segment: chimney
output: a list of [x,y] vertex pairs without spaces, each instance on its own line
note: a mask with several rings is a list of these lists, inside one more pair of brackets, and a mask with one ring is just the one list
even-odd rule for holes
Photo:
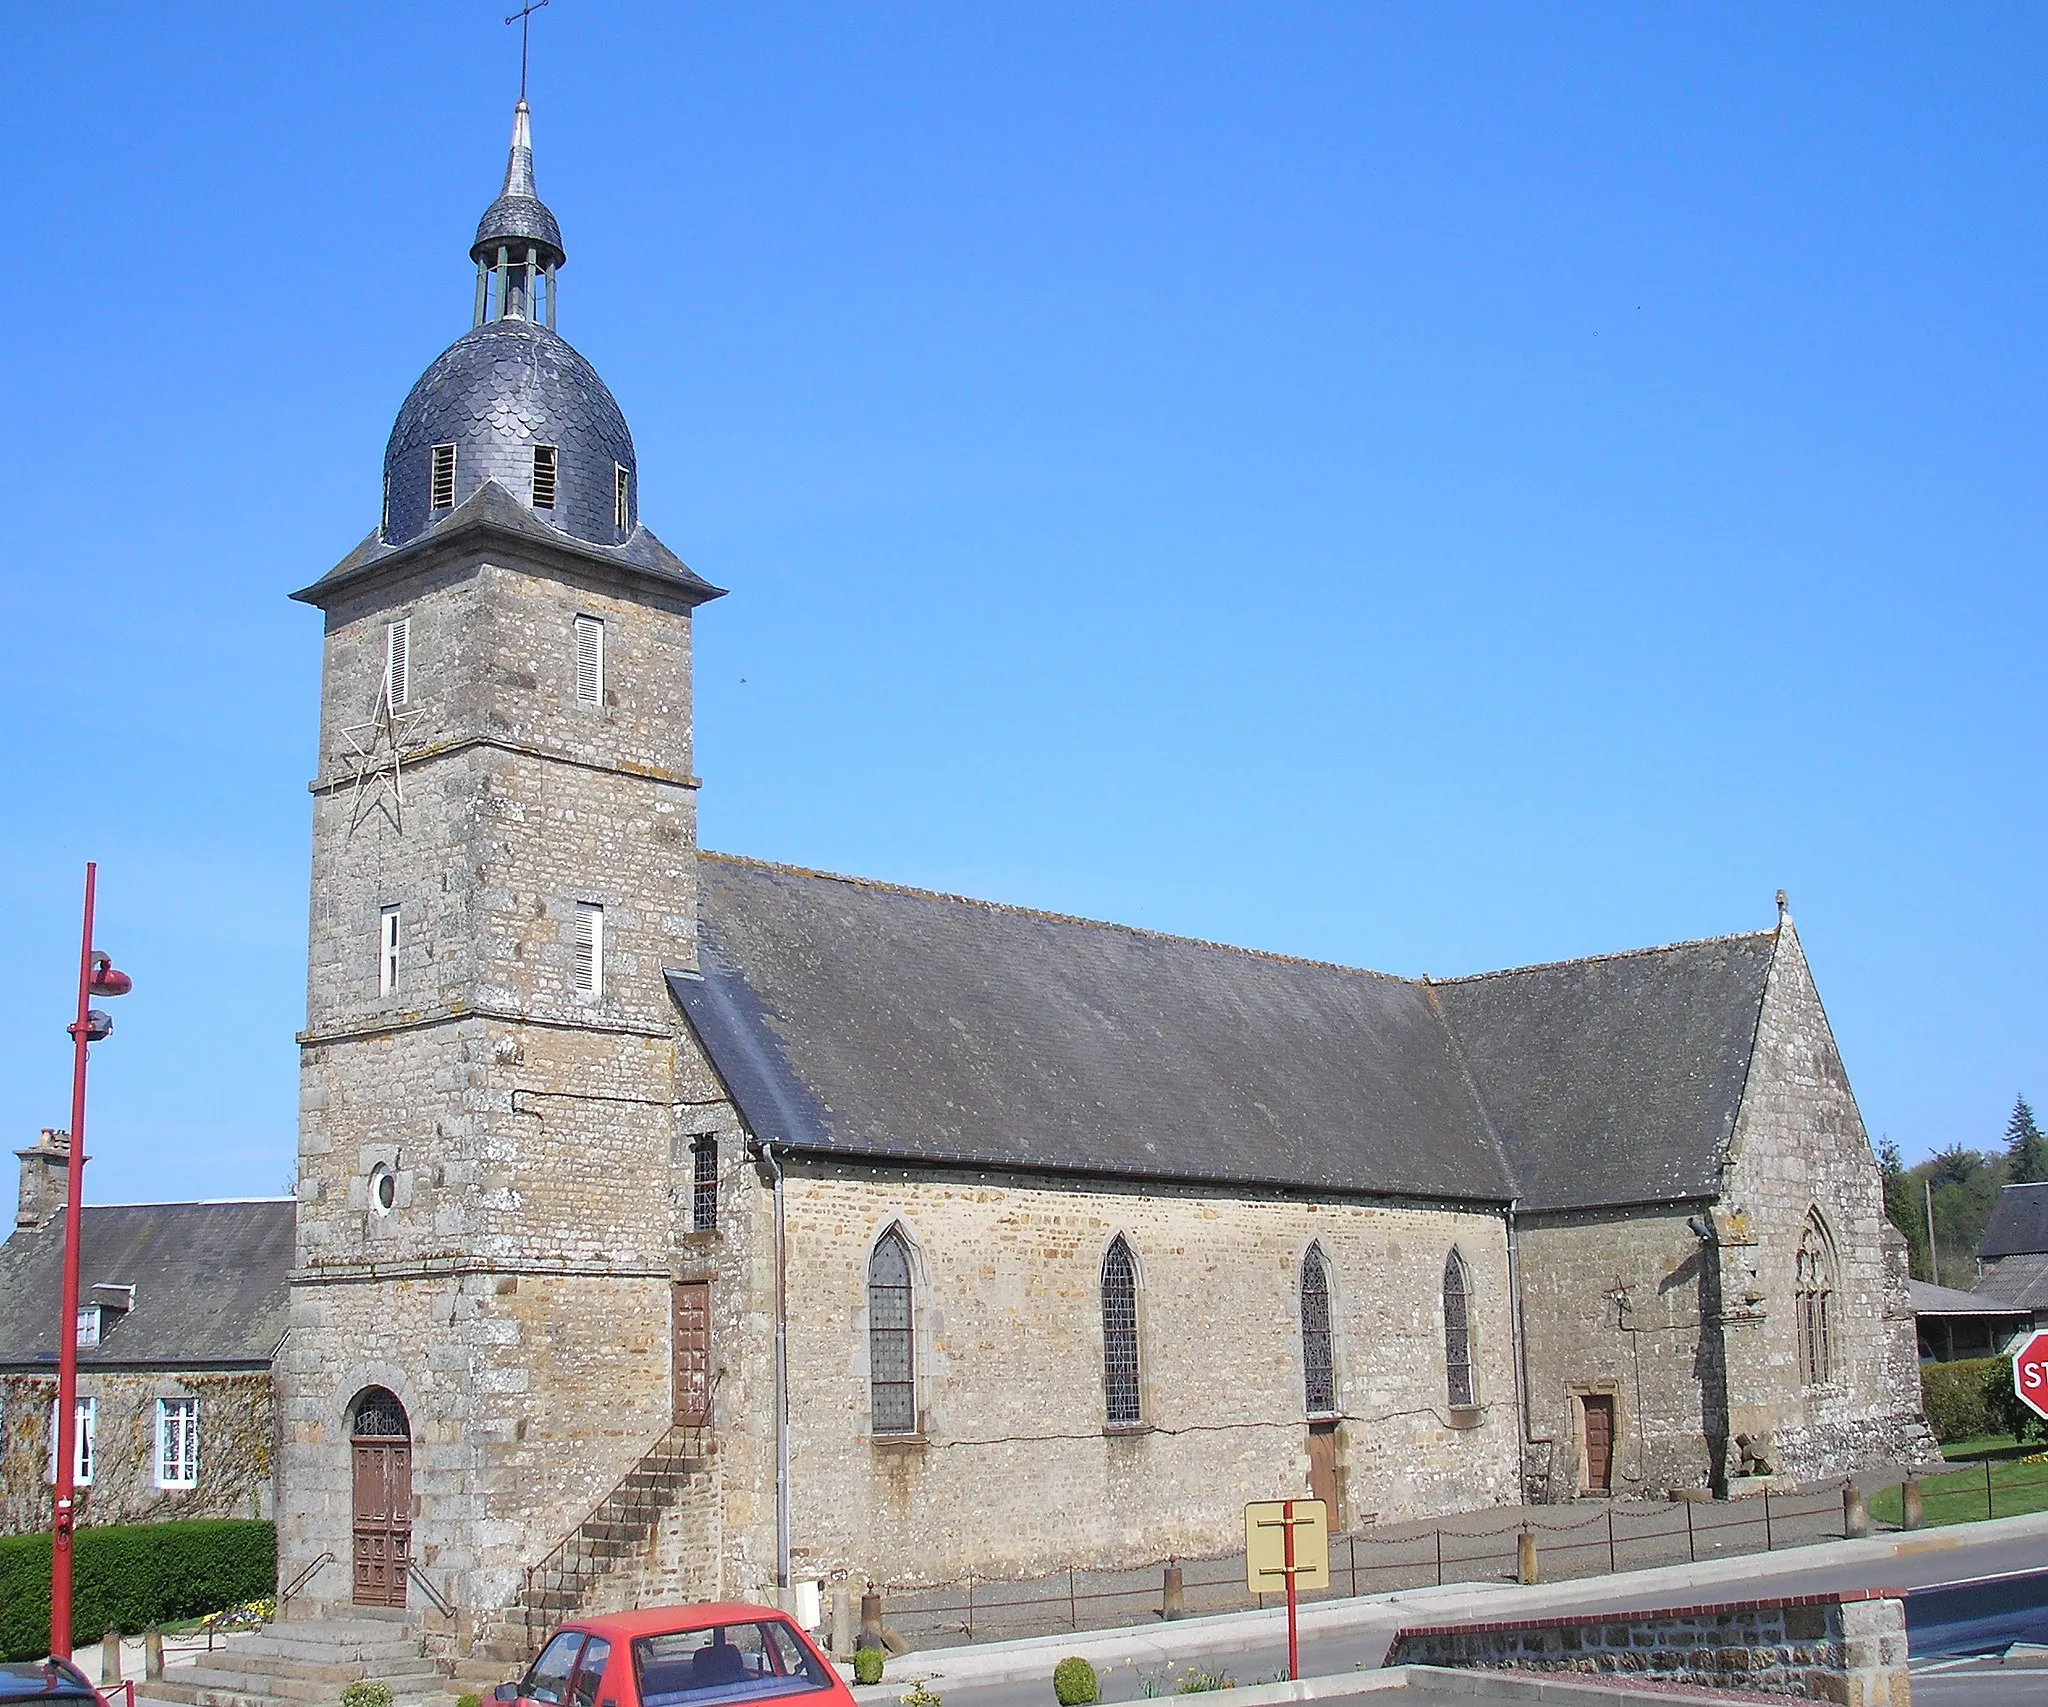
[[70,1141],[68,1131],[43,1129],[35,1146],[16,1152],[20,1165],[16,1230],[32,1230],[44,1224],[67,1200]]

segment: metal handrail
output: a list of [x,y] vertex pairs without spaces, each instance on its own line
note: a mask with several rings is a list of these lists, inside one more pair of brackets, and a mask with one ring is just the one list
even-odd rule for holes
[[453,1617],[454,1606],[439,1593],[414,1561],[408,1560],[407,1567],[408,1577],[424,1591],[437,1610],[445,1617]]
[[291,1598],[297,1595],[317,1572],[327,1564],[335,1562],[335,1554],[331,1550],[323,1552],[293,1579],[292,1583],[279,1592],[277,1603],[280,1616]]
[[532,1634],[534,1607],[534,1583],[537,1576],[550,1570],[559,1570],[571,1545],[623,1489],[627,1481],[641,1466],[677,1436],[698,1432],[700,1425],[672,1423],[653,1439],[618,1483],[586,1513],[579,1523],[569,1529],[549,1552],[533,1564],[525,1568],[521,1612],[529,1638]]

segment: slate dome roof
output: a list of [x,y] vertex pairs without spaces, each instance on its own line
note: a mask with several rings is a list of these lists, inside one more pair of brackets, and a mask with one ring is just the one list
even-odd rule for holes
[[[555,446],[558,493],[554,507],[535,511],[574,538],[600,544],[621,544],[631,533],[637,510],[636,458],[630,430],[611,392],[588,361],[558,334],[531,320],[505,317],[478,325],[443,352],[417,381],[401,407],[387,444],[385,544],[400,546],[425,531],[436,511],[430,506],[433,446],[455,446],[453,505],[460,506],[488,480],[495,480],[523,504],[533,506],[534,445]],[[615,525],[616,469],[627,471],[628,527]]]
[[516,106],[506,179],[500,195],[486,210],[479,223],[471,251],[472,260],[489,261],[501,245],[507,248],[513,261],[521,260],[528,246],[538,249],[542,267],[557,267],[566,259],[556,218],[538,196],[533,169],[529,108],[523,97]]

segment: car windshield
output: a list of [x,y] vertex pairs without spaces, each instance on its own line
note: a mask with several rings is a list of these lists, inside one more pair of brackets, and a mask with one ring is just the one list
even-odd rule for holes
[[40,1662],[0,1664],[0,1699],[9,1701],[34,1697],[49,1697],[95,1700],[96,1696],[86,1676],[76,1668],[63,1661],[48,1660]]
[[641,1707],[715,1707],[719,1703],[749,1701],[829,1689],[832,1681],[824,1665],[782,1623],[765,1620],[639,1637],[632,1642],[632,1655]]

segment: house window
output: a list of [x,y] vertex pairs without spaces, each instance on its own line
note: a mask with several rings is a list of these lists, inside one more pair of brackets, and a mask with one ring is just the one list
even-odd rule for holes
[[1795,1297],[1799,1368],[1804,1386],[1826,1386],[1833,1378],[1834,1297],[1836,1288],[1836,1269],[1833,1244],[1817,1208],[1807,1218],[1796,1257]]
[[585,615],[577,615],[574,624],[577,701],[582,705],[595,707],[602,705],[604,682],[604,623],[599,619]]
[[378,985],[380,995],[388,995],[395,991],[399,983],[400,907],[395,904],[381,907],[379,917]]
[[1139,1356],[1135,1267],[1126,1241],[1119,1234],[1111,1243],[1104,1260],[1101,1278],[1106,1419],[1111,1426],[1131,1426],[1141,1422]]
[[[91,1486],[96,1458],[96,1430],[97,1398],[80,1395],[76,1400],[73,1452],[73,1479],[76,1486]],[[50,1429],[46,1480],[52,1484],[56,1482],[57,1448],[57,1406],[53,1399],[50,1409]]]
[[557,447],[550,445],[534,445],[533,450],[532,487],[534,508],[555,508],[557,488]]
[[456,457],[456,445],[452,443],[433,445],[431,455],[431,481],[430,504],[433,509],[447,509],[454,505]]
[[386,625],[387,653],[385,681],[388,704],[393,708],[407,704],[409,696],[409,616]]
[[1472,1367],[1469,1310],[1469,1277],[1462,1257],[1454,1248],[1447,1257],[1443,1275],[1443,1303],[1445,1338],[1445,1354],[1449,1403],[1454,1408],[1470,1408],[1476,1403]]
[[575,931],[572,954],[572,982],[575,992],[586,999],[597,1000],[602,992],[604,939],[604,908],[601,904],[578,902],[575,908]]
[[82,1348],[99,1346],[102,1338],[102,1315],[99,1305],[84,1305],[78,1307],[76,1314],[76,1345]]
[[193,1397],[159,1399],[156,1403],[155,1474],[156,1485],[162,1488],[189,1488],[197,1486],[198,1434],[198,1399]]
[[868,1271],[868,1293],[872,1431],[878,1435],[900,1435],[916,1433],[917,1417],[915,1398],[912,1283],[908,1244],[900,1228],[891,1227],[874,1248]]
[[693,1167],[693,1202],[692,1225],[694,1231],[703,1232],[713,1231],[717,1228],[718,1208],[718,1145],[715,1135],[706,1133],[698,1136],[692,1143]]
[[1330,1300],[1325,1259],[1319,1244],[1311,1244],[1302,1263],[1300,1297],[1306,1410],[1312,1415],[1328,1415],[1336,1411]]
[[630,532],[631,520],[631,474],[624,464],[615,463],[615,526],[620,533]]

